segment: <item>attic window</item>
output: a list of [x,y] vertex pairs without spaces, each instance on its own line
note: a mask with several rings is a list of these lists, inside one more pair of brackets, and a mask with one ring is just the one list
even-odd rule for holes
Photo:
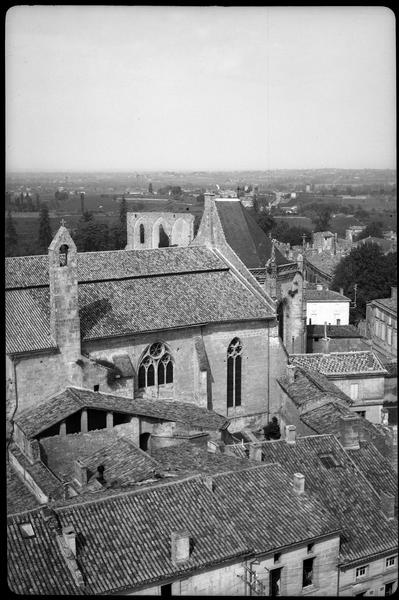
[[19,525],[20,530],[23,538],[31,538],[35,536],[35,534],[32,526],[31,523],[23,523]]
[[319,457],[322,463],[325,467],[329,469],[332,468],[339,466],[338,462],[336,460],[333,454],[320,454]]

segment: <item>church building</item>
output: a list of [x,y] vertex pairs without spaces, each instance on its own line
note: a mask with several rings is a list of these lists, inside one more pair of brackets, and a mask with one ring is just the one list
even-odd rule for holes
[[[302,318],[301,309],[302,279],[296,263],[288,264],[263,233],[263,248],[256,237],[253,246],[258,259],[248,265],[242,249],[249,250],[241,239],[242,248],[234,247],[234,239],[241,233],[253,235],[254,231],[239,200],[231,200],[231,224],[220,216],[229,212],[226,202],[207,195],[204,213],[197,236],[193,239],[192,219],[173,215],[175,221],[155,215],[151,228],[151,246],[144,249],[131,249],[133,241],[125,250],[79,253],[66,227],[60,226],[46,255],[7,258],[6,269],[7,415],[31,408],[69,386],[73,386],[133,398],[161,399],[188,402],[210,409],[231,419],[231,431],[246,427],[261,428],[277,410],[277,379],[285,370],[287,352],[284,348],[284,335],[291,339],[295,351],[301,352]],[[140,239],[143,218],[127,213],[128,240]],[[289,327],[284,334],[276,316],[279,309]],[[166,244],[161,244],[161,233],[153,229],[165,223]],[[178,245],[167,244],[174,229]],[[229,227],[238,228],[231,238],[227,233]]]

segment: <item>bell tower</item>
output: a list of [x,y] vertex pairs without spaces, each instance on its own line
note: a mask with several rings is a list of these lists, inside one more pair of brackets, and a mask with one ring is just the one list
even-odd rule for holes
[[50,298],[50,327],[51,333],[61,352],[66,363],[74,363],[81,356],[80,327],[78,296],[77,253],[76,246],[66,227],[62,223],[48,249],[49,263]]

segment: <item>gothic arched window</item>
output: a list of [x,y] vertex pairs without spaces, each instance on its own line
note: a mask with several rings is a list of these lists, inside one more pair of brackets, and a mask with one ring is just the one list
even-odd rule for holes
[[173,362],[170,353],[162,342],[155,342],[147,348],[141,361],[138,373],[138,385],[139,389],[154,386],[161,386],[169,383],[173,383]]
[[60,246],[59,251],[59,261],[60,267],[66,266],[67,265],[68,255],[68,245],[64,244]]
[[142,245],[145,241],[145,231],[143,223],[142,225],[141,223],[139,229],[140,238],[140,242]]
[[227,353],[227,407],[240,406],[241,404],[241,382],[242,352],[242,346],[241,342],[238,338],[234,338],[229,345]]

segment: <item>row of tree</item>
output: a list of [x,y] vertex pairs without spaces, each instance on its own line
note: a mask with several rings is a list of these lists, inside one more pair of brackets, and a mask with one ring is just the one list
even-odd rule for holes
[[[113,225],[109,226],[105,223],[98,222],[91,213],[87,211],[83,213],[75,227],[69,229],[79,252],[123,249],[126,244],[126,222],[127,204],[124,198],[120,205],[119,219]],[[33,254],[46,254],[54,234],[51,227],[48,205],[42,202],[38,219],[38,231],[36,243],[32,244]],[[10,209],[7,214],[5,233],[5,244],[6,256],[15,256],[20,254],[20,248],[18,235]]]

